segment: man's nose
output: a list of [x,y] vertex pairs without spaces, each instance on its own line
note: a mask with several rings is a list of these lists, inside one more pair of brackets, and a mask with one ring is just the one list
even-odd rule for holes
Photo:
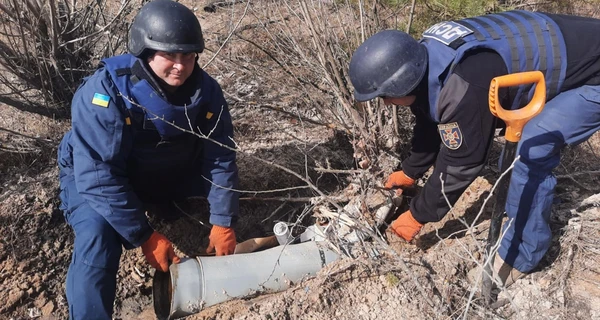
[[175,61],[174,65],[173,63],[173,68],[179,69],[183,68],[183,63],[180,62],[182,61]]

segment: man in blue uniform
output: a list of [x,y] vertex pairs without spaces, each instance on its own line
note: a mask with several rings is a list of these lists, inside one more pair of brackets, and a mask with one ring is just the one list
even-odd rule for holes
[[116,279],[122,247],[129,249],[141,247],[146,259],[154,268],[166,272],[170,263],[179,261],[169,240],[151,227],[145,214],[150,205],[165,208],[167,203],[190,196],[205,195],[210,205],[210,222],[213,226],[210,233],[208,251],[215,251],[216,255],[232,254],[237,244],[233,228],[238,216],[238,194],[232,191],[239,184],[234,147],[232,121],[220,85],[197,65],[197,58],[205,46],[199,22],[191,10],[180,4],[169,0],[156,0],[145,4],[135,18],[130,31],[128,47],[130,53],[102,60],[98,70],[84,81],[75,94],[72,103],[72,128],[64,137],[59,147],[58,158],[62,206],[67,220],[74,230],[75,240],[72,259],[67,276],[66,287],[70,319],[111,319],[116,287]]
[[[350,63],[349,72],[356,100],[365,101],[379,97],[386,104],[409,106],[416,117],[410,156],[402,162],[401,170],[392,173],[386,182],[386,188],[408,188],[433,165],[434,170],[420,194],[412,200],[409,210],[400,215],[391,226],[394,232],[409,242],[417,235],[424,224],[441,220],[483,168],[497,126],[501,125],[488,109],[488,87],[494,77],[517,72],[538,70],[544,73],[547,86],[547,102],[543,111],[525,125],[517,153],[520,157],[513,170],[505,212],[513,222],[504,225],[505,232],[494,267],[498,278],[505,286],[537,266],[551,243],[550,214],[556,180],[551,171],[559,164],[561,150],[566,146],[581,143],[600,128],[600,37],[596,34],[600,27],[600,20],[580,17],[521,11],[510,11],[437,24],[426,30],[419,42],[405,33],[394,30],[381,31],[368,39],[355,51]],[[516,110],[526,104],[533,91],[532,86],[520,86],[501,92],[501,106]]]

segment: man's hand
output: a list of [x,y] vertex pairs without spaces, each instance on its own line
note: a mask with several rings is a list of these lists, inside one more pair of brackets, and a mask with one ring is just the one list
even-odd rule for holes
[[398,188],[397,193],[399,196],[404,189],[412,187],[415,183],[415,180],[409,177],[402,171],[396,171],[391,174],[388,178],[384,186],[387,190],[388,189]]
[[401,214],[396,220],[392,222],[391,227],[394,232],[400,237],[409,242],[419,233],[423,225],[414,219],[410,210],[408,210]]
[[233,229],[229,227],[223,227],[214,225],[211,230],[209,238],[209,244],[206,253],[214,253],[218,256],[229,255],[234,253],[236,245],[236,240],[235,233]]
[[144,255],[151,266],[163,272],[168,272],[170,262],[177,264],[180,262],[180,258],[176,256],[171,242],[164,236],[155,230],[150,238],[141,246]]

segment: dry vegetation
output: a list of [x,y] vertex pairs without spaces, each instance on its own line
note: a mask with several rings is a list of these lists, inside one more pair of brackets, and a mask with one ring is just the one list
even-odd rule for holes
[[[199,63],[222,84],[235,123],[242,183],[242,220],[237,228],[238,240],[270,234],[275,221],[297,222],[298,231],[311,222],[312,216],[327,211],[347,213],[357,221],[357,228],[374,240],[357,249],[356,257],[330,265],[315,278],[303,281],[286,292],[239,300],[206,309],[192,319],[270,319],[529,318],[600,318],[600,269],[597,262],[600,251],[600,222],[598,178],[600,143],[597,136],[581,146],[567,150],[558,169],[559,183],[552,221],[555,243],[538,270],[501,294],[501,307],[491,311],[483,307],[475,288],[466,279],[467,271],[481,263],[491,208],[490,190],[499,177],[496,166],[501,140],[496,145],[482,177],[478,178],[443,221],[428,225],[413,245],[373,233],[371,216],[386,198],[377,188],[384,177],[405,157],[410,137],[410,114],[405,110],[381,108],[377,103],[354,104],[346,70],[351,53],[368,35],[385,28],[408,30],[416,36],[432,22],[514,8],[597,16],[597,1],[416,1],[387,1],[285,0],[200,2],[181,0],[198,14],[208,46]],[[67,314],[63,284],[70,257],[73,235],[58,209],[55,148],[68,126],[68,101],[80,78],[91,71],[101,57],[122,52],[128,20],[144,1],[0,0],[0,130],[0,302],[0,319],[65,318]],[[115,314],[120,319],[151,319],[151,272],[137,249],[122,255]],[[183,255],[195,256],[206,246],[207,225],[206,204],[201,198],[182,205],[186,217],[170,224],[156,223],[156,227],[169,236]],[[382,256],[369,256],[367,248],[376,248]]]

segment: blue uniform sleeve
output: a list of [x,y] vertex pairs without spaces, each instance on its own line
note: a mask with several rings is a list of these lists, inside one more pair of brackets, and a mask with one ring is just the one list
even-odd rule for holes
[[[239,179],[236,161],[236,152],[221,146],[211,141],[205,140],[202,167],[204,177],[209,180],[205,182],[205,190],[207,190],[207,197],[210,207],[210,224],[226,227],[231,227],[236,223],[239,211],[239,192],[231,190],[238,188]],[[205,74],[204,83],[210,84],[203,87],[209,87],[211,95],[210,103],[204,120],[200,128],[203,134],[213,140],[235,149],[235,144],[233,140],[233,128],[232,121],[225,98],[219,85],[216,81]]]
[[73,162],[75,183],[78,191],[88,203],[90,207],[103,216],[122,238],[125,247],[129,249],[139,246],[147,240],[153,231],[147,220],[142,204],[129,183],[126,170],[126,161],[131,145],[131,134],[127,128],[126,116],[117,104],[122,102],[122,98],[117,95],[118,91],[110,79],[107,72],[101,69],[88,79],[76,92],[72,102],[72,118],[71,143],[73,150]]

